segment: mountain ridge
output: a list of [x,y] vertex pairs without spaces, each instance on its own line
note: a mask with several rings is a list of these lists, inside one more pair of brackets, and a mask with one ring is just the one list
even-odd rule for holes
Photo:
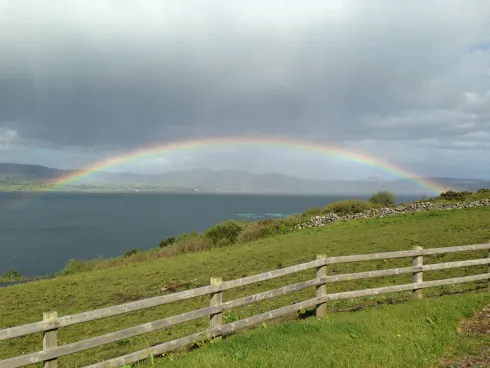
[[[227,169],[217,170],[199,168],[190,170],[179,170],[157,174],[142,174],[127,172],[101,172],[79,180],[71,186],[76,188],[84,185],[101,186],[115,186],[119,187],[130,186],[159,188],[178,188],[197,191],[228,192],[273,193],[322,194],[342,194],[349,193],[368,194],[380,190],[389,190],[395,193],[429,195],[428,190],[407,179],[383,180],[375,180],[371,178],[359,180],[347,180],[337,179],[325,180],[300,178],[284,174],[271,172],[267,173],[257,174],[242,170]],[[0,184],[45,183],[54,183],[62,177],[76,173],[78,170],[65,170],[39,165],[8,163],[0,163]],[[465,178],[431,177],[426,179],[432,180],[446,187],[451,187],[457,190],[476,190],[483,187],[490,187],[490,180],[467,179]]]

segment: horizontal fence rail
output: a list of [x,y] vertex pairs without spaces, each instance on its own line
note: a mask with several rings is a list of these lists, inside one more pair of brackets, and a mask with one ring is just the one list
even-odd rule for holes
[[[210,329],[103,362],[91,365],[92,368],[115,367],[141,360],[153,355],[160,354],[210,338],[215,338],[232,333],[240,329],[310,307],[316,306],[316,316],[321,317],[326,314],[326,302],[405,291],[413,291],[415,298],[422,298],[422,289],[433,287],[485,280],[488,280],[490,289],[490,243],[483,244],[427,249],[418,248],[413,250],[356,255],[332,257],[320,254],[316,260],[234,280],[222,282],[221,278],[211,278],[211,285],[175,293],[67,316],[58,317],[56,312],[45,313],[43,321],[0,330],[0,341],[36,333],[43,332],[43,351],[23,355],[0,361],[0,368],[13,368],[43,362],[45,368],[57,368],[57,358],[125,339],[166,328],[203,317],[210,317]],[[60,328],[180,301],[210,294],[210,306],[95,337],[64,345],[57,346],[57,332]],[[316,286],[316,297],[234,322],[222,325],[222,313],[231,309],[248,305],[261,301],[310,288]],[[315,269],[317,278],[229,301],[222,302],[223,291],[241,287],[308,270]],[[412,274],[412,283],[328,294],[325,286],[330,283],[395,275]],[[412,267],[406,267],[336,275],[327,275],[328,265],[344,263],[401,258],[412,257]],[[481,265],[488,264],[488,272],[482,274],[431,281],[423,281],[423,272]],[[423,265],[423,256],[447,253],[472,251],[488,250],[487,258]]]

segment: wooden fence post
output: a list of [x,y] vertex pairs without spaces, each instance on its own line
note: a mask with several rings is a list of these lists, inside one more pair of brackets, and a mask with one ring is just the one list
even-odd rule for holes
[[[323,317],[326,315],[327,309],[327,305],[326,301],[324,301],[316,306],[316,317]],[[327,282],[317,285],[316,290],[316,295],[317,297],[322,296],[326,296],[327,294]],[[319,278],[327,276],[327,267],[326,265],[322,265],[317,268],[316,278]],[[327,255],[325,255],[321,254],[317,255],[317,259],[323,259],[327,258]]]
[[[490,258],[490,249],[489,247],[487,254],[487,258]],[[488,291],[490,291],[490,277],[488,280]],[[488,263],[488,268],[487,272],[490,273],[490,263]]]
[[[49,350],[58,346],[58,341],[57,336],[58,328],[51,330],[43,332],[43,351]],[[54,358],[54,359],[43,362],[43,368],[58,368],[57,359],[58,358]],[[50,321],[58,317],[57,312],[48,312],[43,314],[43,321]]]
[[[423,282],[423,271],[414,271],[412,277],[412,283],[419,283]],[[421,255],[416,255],[418,256],[413,256],[413,260],[412,265],[415,267],[422,267],[423,265],[423,256]],[[415,289],[414,288],[413,293],[415,299],[422,299],[423,297],[422,289]],[[422,250],[423,248],[424,247],[417,246],[413,249],[416,250]]]
[[[212,314],[210,316],[210,328],[214,328],[219,327],[222,325],[222,312],[218,312],[220,313]],[[210,295],[210,305],[211,307],[222,304],[222,291],[218,291],[220,292],[212,293]],[[211,277],[210,280],[210,284],[212,285],[216,285],[222,283],[222,278],[218,277]],[[221,337],[216,337],[217,341],[221,339]]]

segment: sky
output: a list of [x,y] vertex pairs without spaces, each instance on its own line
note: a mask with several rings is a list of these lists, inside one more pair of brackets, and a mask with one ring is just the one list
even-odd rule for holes
[[[381,0],[300,0],[221,0],[114,1],[102,0],[0,0],[0,162],[30,163],[59,168],[84,168],[96,161],[150,145],[214,137],[258,136],[304,140],[373,155],[419,175],[490,179],[490,0],[421,0],[403,1]],[[304,149],[250,145],[220,146],[157,155],[114,167],[110,170],[154,173],[195,168],[239,169],[255,172],[276,172],[311,178],[387,178],[387,172],[338,157]]]

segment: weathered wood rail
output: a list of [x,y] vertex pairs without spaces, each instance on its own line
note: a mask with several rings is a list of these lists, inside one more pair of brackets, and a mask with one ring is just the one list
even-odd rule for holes
[[[423,298],[422,289],[432,287],[484,280],[488,280],[488,287],[490,291],[490,243],[471,245],[429,249],[418,247],[412,250],[333,257],[318,255],[316,260],[235,280],[222,282],[221,278],[211,278],[211,285],[175,293],[67,316],[58,317],[56,312],[45,313],[42,321],[0,330],[0,341],[36,333],[43,332],[43,351],[23,355],[0,361],[0,368],[13,368],[43,362],[45,368],[57,368],[57,358],[139,335],[203,317],[210,316],[210,329],[103,362],[90,365],[89,368],[115,367],[134,362],[175,349],[183,347],[208,338],[216,338],[259,323],[310,307],[316,307],[317,318],[326,315],[326,306],[328,301],[339,300],[412,290],[415,298]],[[57,332],[60,328],[184,300],[210,294],[210,306],[99,336],[68,344],[58,346]],[[316,297],[307,300],[231,323],[222,324],[222,313],[228,310],[309,288],[316,286]],[[312,269],[316,270],[317,278],[229,301],[223,302],[223,291],[232,289]],[[400,258],[412,257],[412,267],[407,267],[327,276],[328,265],[343,263]],[[412,274],[412,283],[328,294],[327,283],[405,274]],[[481,265],[488,265],[487,273],[461,277],[429,281],[423,281],[423,272]],[[486,258],[423,265],[423,256],[430,255],[479,250],[488,250]]]

